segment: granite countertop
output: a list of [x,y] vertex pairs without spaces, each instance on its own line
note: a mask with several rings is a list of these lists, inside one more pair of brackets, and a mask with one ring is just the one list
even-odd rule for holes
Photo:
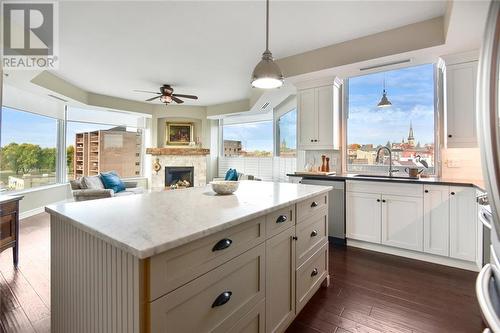
[[313,179],[332,180],[348,180],[371,181],[406,183],[426,184],[460,186],[467,186],[474,187],[484,192],[486,187],[484,181],[475,179],[452,179],[439,177],[403,178],[392,177],[391,178],[383,176],[377,177],[368,177],[355,174],[345,174],[347,173],[331,175],[320,175],[302,174],[298,173],[296,174],[286,174],[290,177],[297,177]]
[[298,184],[254,181],[242,181],[239,188],[233,195],[221,196],[214,193],[209,186],[178,190],[148,193],[137,195],[51,205],[45,208],[48,213],[66,218],[75,226],[139,258],[143,259],[193,241],[263,215],[269,212],[323,193],[330,191],[330,187]]

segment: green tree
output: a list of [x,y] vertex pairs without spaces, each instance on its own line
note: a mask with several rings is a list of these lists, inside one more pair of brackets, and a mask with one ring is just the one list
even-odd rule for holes
[[3,158],[2,169],[7,170],[9,169],[17,174],[19,173],[20,169],[20,158],[19,153],[20,151],[19,144],[15,143],[10,143],[2,148],[2,154]]
[[42,159],[42,148],[38,145],[24,143],[19,146],[19,152],[20,170],[23,174],[30,173],[34,169],[40,168],[40,163]]
[[40,170],[45,170],[49,171],[54,172],[56,167],[56,157],[57,153],[56,148],[43,148],[40,153],[38,168]]
[[71,145],[67,147],[66,152],[67,166],[69,173],[73,173],[74,163],[73,164],[74,159],[74,155],[75,147],[72,145]]

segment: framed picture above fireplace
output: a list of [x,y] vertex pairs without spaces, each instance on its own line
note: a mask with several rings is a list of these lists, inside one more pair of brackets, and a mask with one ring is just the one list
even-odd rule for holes
[[166,145],[188,145],[193,141],[194,131],[194,127],[193,123],[176,123],[166,122]]

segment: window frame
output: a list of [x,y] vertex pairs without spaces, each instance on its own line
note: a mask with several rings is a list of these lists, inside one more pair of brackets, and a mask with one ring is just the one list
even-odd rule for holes
[[[24,189],[7,191],[1,192],[9,195],[13,195],[23,193],[27,193],[33,191],[62,184],[64,183],[64,171],[59,163],[62,149],[64,142],[61,142],[61,123],[64,127],[65,120],[31,111],[22,109],[15,107],[4,105],[2,103],[0,111],[0,131],[3,124],[3,108],[7,108],[14,111],[19,112],[26,113],[37,116],[51,119],[56,122],[56,136],[55,147],[56,151],[55,172],[55,182],[34,187]],[[2,147],[0,143],[0,148]]]
[[[274,151],[273,157],[281,157],[280,144],[281,146],[281,139],[280,135],[281,133],[279,123],[280,125],[280,119],[286,115],[294,111],[296,111],[296,113],[298,108],[299,107],[295,106],[294,107],[287,109],[287,111],[286,112],[276,113],[276,115],[274,118]],[[294,159],[295,158],[297,158],[298,151],[297,147],[298,145],[296,140],[295,155]],[[298,123],[298,112],[297,114],[295,125],[296,127],[296,131],[297,133]]]
[[342,152],[342,165],[341,167],[342,173],[356,173],[348,171],[348,141],[347,136],[348,130],[349,108],[349,79],[372,74],[392,71],[429,64],[433,64],[434,100],[434,173],[430,176],[441,177],[441,149],[443,146],[441,140],[441,134],[444,124],[443,125],[444,118],[442,115],[444,111],[444,107],[441,101],[444,95],[443,92],[443,82],[444,78],[442,74],[442,66],[437,62],[432,62],[415,63],[410,66],[403,65],[388,69],[371,70],[365,74],[359,75],[352,75],[344,78],[342,93],[342,101],[343,105],[341,113],[342,113],[342,124],[343,132],[341,136]]
[[[275,143],[275,137],[276,133],[275,124],[275,119],[264,120],[260,120],[246,121],[236,122],[228,124],[224,124],[224,119],[219,119],[219,157],[224,158],[272,158],[276,157],[275,152],[276,148]],[[228,126],[245,124],[260,123],[264,122],[270,122],[273,130],[272,137],[273,142],[272,145],[271,156],[248,156],[250,157],[244,156],[224,156],[224,126]]]

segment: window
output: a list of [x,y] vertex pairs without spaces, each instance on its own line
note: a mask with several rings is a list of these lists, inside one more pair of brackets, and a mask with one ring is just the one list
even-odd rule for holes
[[297,111],[295,107],[294,109],[280,116],[277,121],[277,135],[278,143],[277,150],[280,157],[296,157],[296,140],[297,118]]
[[[435,92],[434,65],[430,64],[418,66],[355,77],[348,79],[348,91],[347,148],[347,172],[387,173],[389,162],[388,154],[380,152],[379,164],[376,160],[376,153],[379,148],[385,146],[392,150],[394,168],[403,173],[406,167],[424,167],[418,160],[425,160],[429,166],[428,174],[434,174],[435,152],[435,103],[434,98]],[[384,80],[388,98],[392,105],[388,107],[377,107],[377,103],[381,100]]]
[[67,179],[74,179],[83,176],[96,175],[101,172],[115,171],[122,177],[134,177],[142,175],[141,174],[142,130],[137,128],[111,125],[86,123],[82,122],[68,121],[67,124],[66,146],[67,158]]
[[1,112],[1,146],[0,191],[5,191],[22,190],[56,183],[57,135],[57,119],[28,112],[18,110],[6,107],[2,107]]
[[223,156],[228,157],[272,157],[273,147],[273,121],[259,121],[261,122],[256,122],[233,124],[223,125]]

